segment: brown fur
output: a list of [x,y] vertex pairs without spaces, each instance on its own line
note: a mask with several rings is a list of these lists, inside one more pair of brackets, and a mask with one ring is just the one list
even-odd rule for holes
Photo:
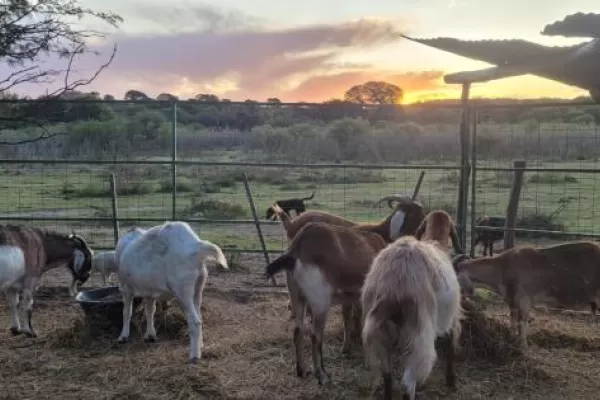
[[[72,268],[72,264],[74,250],[78,249],[84,251],[85,245],[73,239],[69,239],[68,235],[29,227],[9,225],[0,225],[0,245],[11,245],[20,247],[24,251],[26,269],[28,275],[39,277],[48,270],[67,264]],[[83,283],[90,277],[89,276],[81,283]],[[90,269],[91,267],[91,256],[90,258]]]
[[[324,368],[322,356],[322,343],[328,308],[335,304],[341,304],[344,326],[344,343],[342,347],[343,353],[349,350],[353,327],[351,322],[353,307],[360,309],[358,302],[363,281],[376,254],[387,245],[378,234],[330,224],[322,222],[312,222],[307,224],[293,237],[287,252],[271,263],[267,268],[267,275],[271,276],[284,268],[288,271],[288,284],[292,306],[295,316],[294,343],[297,375],[302,376],[306,375],[302,353],[304,316],[307,303],[311,308],[313,329],[312,342],[313,366],[315,375],[320,384],[326,382],[329,378]],[[307,278],[313,284],[306,284]],[[360,316],[357,311],[354,316]]]
[[[442,231],[443,235],[435,236],[439,231],[435,230],[424,237],[432,238],[420,241],[413,237],[406,236],[395,241],[377,255],[365,279],[362,291],[361,302],[364,313],[363,333],[362,337],[368,364],[380,370],[384,381],[384,399],[391,399],[392,386],[391,382],[392,354],[396,351],[400,353],[401,364],[417,382],[421,385],[430,373],[436,358],[435,348],[436,330],[449,328],[445,336],[447,343],[446,384],[452,387],[456,384],[453,363],[454,352],[460,332],[460,322],[462,315],[458,285],[444,249],[441,249],[436,239],[447,240],[447,231]],[[447,310],[438,306],[437,292],[451,283],[452,279],[456,290],[456,298],[451,301],[453,308]],[[451,312],[453,309],[457,313],[445,316],[449,325],[438,326],[438,313]],[[406,398],[414,399],[415,386],[406,386]]]
[[318,211],[308,211],[293,219],[279,207],[274,203],[273,209],[284,225],[288,239],[292,239],[303,226],[311,222],[322,222],[334,225],[348,227],[354,227],[358,229],[376,233],[382,237],[387,243],[391,242],[389,225],[394,214],[398,209],[405,213],[405,220],[400,232],[400,236],[414,234],[424,218],[424,213],[422,205],[416,201],[409,204],[405,203],[399,203],[385,219],[379,223],[364,223],[360,224],[326,212]]
[[[25,276],[23,282],[21,303],[27,308],[27,320],[26,329],[22,331],[18,326],[11,326],[11,331],[14,335],[22,333],[28,336],[37,336],[32,324],[33,293],[41,276],[49,270],[66,264],[72,273],[74,287],[77,283],[84,284],[89,278],[93,253],[87,244],[81,237],[74,235],[67,235],[30,227],[10,225],[0,225],[0,245],[7,245],[21,248],[24,254],[25,264]],[[84,258],[81,268],[76,269],[74,265],[74,250],[82,251]],[[6,291],[9,303],[18,301],[19,292],[14,288],[8,288]]]
[[582,305],[590,305],[594,319],[598,304],[600,304],[600,246],[594,242],[580,241],[538,248],[527,246],[516,247],[494,256],[460,261],[455,264],[464,291],[472,294],[473,288],[471,281],[488,287],[503,297],[510,309],[512,328],[517,327],[522,346],[527,348],[527,337],[528,317],[533,303],[537,301],[561,307],[574,307]]
[[415,237],[420,240],[434,242],[438,244],[442,249],[446,250],[452,245],[455,251],[460,254],[464,254],[464,251],[461,246],[459,241],[454,222],[448,213],[442,210],[437,210],[429,213],[424,219],[416,230]]
[[[424,217],[424,213],[422,205],[417,202],[405,203],[407,202],[398,202],[395,207],[391,207],[392,201],[387,201],[393,211],[389,214],[387,218],[378,224],[360,224],[326,212],[316,211],[308,211],[293,219],[276,204],[272,206],[275,213],[281,220],[287,235],[288,240],[292,240],[301,229],[307,224],[313,222],[322,222],[337,226],[350,227],[369,232],[373,232],[377,234],[388,243],[392,241],[389,234],[391,220],[394,214],[398,210],[402,210],[405,214],[405,220],[400,232],[400,236],[414,234]],[[295,315],[292,307],[290,318],[293,319]],[[287,282],[288,292],[294,290]],[[290,279],[289,272],[286,271],[287,278],[288,283]]]

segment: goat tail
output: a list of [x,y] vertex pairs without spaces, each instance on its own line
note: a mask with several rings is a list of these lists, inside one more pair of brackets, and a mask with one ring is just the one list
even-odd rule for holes
[[274,275],[278,273],[282,270],[291,270],[295,267],[296,258],[289,254],[285,253],[270,263],[266,268],[265,272],[267,279],[271,279]]
[[452,243],[454,250],[457,254],[465,254],[465,252],[461,245],[454,223],[452,223],[451,228],[450,236],[451,236]]
[[205,263],[204,262],[204,258],[208,256],[209,257],[214,259],[218,265],[220,267],[224,269],[229,269],[228,263],[226,258],[221,248],[215,244],[205,241],[204,245],[207,252],[207,254],[200,253],[202,258],[201,264]]
[[301,199],[304,200],[311,200],[313,199],[315,195],[315,191],[313,191],[311,195],[311,196],[303,198]]
[[367,314],[364,321],[362,337],[367,364],[372,368],[379,368],[386,372],[391,370],[391,354],[398,350],[401,362],[405,369],[405,376],[407,372],[417,381],[422,382],[430,374],[436,359],[435,342],[435,329],[432,322],[420,315],[419,307],[414,299],[404,298],[399,303],[380,302],[371,310]]

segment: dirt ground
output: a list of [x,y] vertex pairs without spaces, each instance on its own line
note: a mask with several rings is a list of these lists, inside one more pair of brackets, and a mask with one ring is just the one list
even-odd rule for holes
[[[263,279],[261,257],[240,259],[231,273],[211,270],[202,308],[203,316],[204,348],[202,360],[195,366],[188,364],[188,340],[185,322],[178,307],[172,307],[165,316],[157,318],[159,342],[146,345],[135,331],[129,344],[116,344],[118,330],[99,336],[91,336],[85,326],[82,312],[76,302],[68,297],[65,276],[59,271],[49,273],[37,293],[34,320],[39,336],[36,340],[8,334],[9,316],[5,299],[0,302],[0,378],[3,399],[61,398],[66,399],[213,399],[224,398],[247,399],[351,399],[372,398],[371,380],[364,366],[360,347],[347,357],[340,353],[342,334],[339,306],[333,309],[329,320],[324,348],[325,365],[332,378],[331,385],[320,388],[312,376],[302,379],[295,377],[291,345],[292,322],[288,320],[287,295],[284,287],[273,288]],[[536,312],[531,326],[530,347],[524,356],[498,357],[492,355],[460,356],[455,368],[460,382],[456,392],[448,392],[444,386],[442,366],[443,353],[427,383],[418,392],[419,399],[596,399],[600,390],[600,326],[589,325],[587,314],[563,314]],[[507,310],[501,305],[491,304],[486,311],[496,320],[507,323]],[[307,365],[311,365],[309,338],[304,348]],[[99,286],[100,280],[95,275],[85,288]]]

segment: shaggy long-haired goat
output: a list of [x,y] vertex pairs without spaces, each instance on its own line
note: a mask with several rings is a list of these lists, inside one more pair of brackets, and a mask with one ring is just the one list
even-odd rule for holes
[[[0,225],[0,288],[5,291],[9,305],[11,317],[10,332],[14,335],[23,334],[29,337],[36,337],[37,333],[32,324],[33,306],[33,294],[41,276],[49,270],[66,265],[72,274],[73,282],[69,289],[72,296],[78,285],[82,285],[89,279],[93,252],[82,237],[72,234],[63,234],[30,227],[9,225]],[[27,318],[24,327],[20,325],[18,304],[27,309]]]
[[445,336],[447,340],[446,373],[446,385],[455,387],[455,376],[453,364],[454,354],[461,328],[462,310],[460,303],[460,287],[445,245],[451,233],[451,221],[446,213],[435,211],[422,235],[426,239],[420,241],[414,237],[406,236],[396,240],[377,255],[363,285],[361,299],[364,318],[362,337],[367,363],[382,373],[385,399],[392,399],[392,356],[395,350],[399,351],[404,372],[402,380],[405,399],[415,399],[416,385],[424,382],[430,374],[436,359],[435,341],[438,336]]
[[471,259],[466,256],[458,256],[453,260],[462,287],[466,294],[473,294],[474,285],[485,286],[503,297],[510,310],[512,330],[517,330],[522,348],[527,348],[527,333],[529,313],[533,304],[537,301],[561,307],[572,307],[590,305],[593,320],[600,301],[600,246],[594,242],[581,241],[537,248],[526,246],[514,247],[495,256]]
[[186,222],[175,221],[156,226],[147,230],[139,229],[129,231],[118,244],[118,273],[120,290],[123,295],[123,328],[118,340],[122,343],[128,341],[130,333],[130,323],[134,296],[143,297],[145,301],[146,329],[144,336],[145,341],[156,341],[154,315],[156,308],[156,300],[163,295],[170,295],[176,297],[187,320],[190,339],[189,361],[195,363],[201,358],[202,336],[201,304],[203,291],[208,275],[205,263],[207,259],[213,259],[223,268],[228,269],[227,261],[220,248],[211,242],[200,239]]
[[374,257],[387,243],[376,233],[327,224],[322,222],[313,222],[305,225],[295,236],[286,252],[267,266],[266,275],[270,277],[284,269],[290,271],[289,278],[297,290],[289,291],[295,316],[295,326],[293,336],[297,375],[301,377],[305,376],[305,368],[302,353],[304,316],[307,303],[312,311],[312,348],[314,373],[320,385],[329,382],[329,377],[325,370],[322,355],[322,344],[327,313],[331,305],[341,303],[344,326],[344,343],[341,351],[346,352],[350,345],[352,305],[359,301],[361,288],[366,274]]

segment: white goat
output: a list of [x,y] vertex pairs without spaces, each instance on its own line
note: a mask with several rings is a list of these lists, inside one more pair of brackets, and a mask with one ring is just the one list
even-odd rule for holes
[[92,263],[92,272],[96,272],[100,274],[102,278],[103,284],[105,286],[110,282],[110,278],[113,273],[117,273],[117,265],[115,257],[115,252],[113,249],[112,251],[100,252],[93,256]]
[[[11,288],[15,287],[20,287],[19,283],[26,274],[25,263],[25,257],[22,249],[16,246],[0,245],[0,289],[5,291],[10,303],[11,311],[11,332],[18,335],[20,324],[18,317],[18,291]],[[12,297],[16,297],[17,301],[12,301]]]
[[195,363],[201,358],[202,338],[201,304],[203,291],[208,275],[205,262],[208,258],[212,258],[223,268],[228,269],[227,261],[220,248],[211,242],[200,239],[186,222],[175,221],[156,226],[146,230],[131,231],[122,238],[127,243],[119,248],[118,273],[120,290],[123,295],[123,328],[118,340],[121,344],[129,340],[133,300],[134,296],[143,297],[145,301],[146,331],[144,335],[144,341],[156,341],[154,315],[156,308],[156,299],[169,294],[177,298],[183,312],[187,319],[190,341],[190,349],[189,356],[191,363]]
[[455,377],[453,365],[454,352],[461,329],[462,310],[460,304],[460,287],[450,259],[442,247],[429,241],[420,241],[410,236],[405,236],[390,244],[376,256],[362,288],[361,300],[364,318],[362,339],[367,362],[372,368],[380,370],[383,378],[384,392],[384,399],[388,400],[392,399],[392,356],[394,349],[400,351],[401,364],[404,368],[402,383],[404,390],[404,399],[415,399],[416,385],[425,381],[431,372],[436,359],[435,340],[438,336],[446,336],[448,348],[446,371],[446,384],[451,387],[455,387]]

